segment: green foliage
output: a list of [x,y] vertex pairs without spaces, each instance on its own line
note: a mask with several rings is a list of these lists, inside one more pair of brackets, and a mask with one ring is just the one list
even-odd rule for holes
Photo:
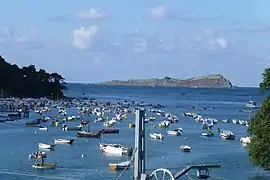
[[0,95],[4,97],[10,97],[8,96],[17,97],[32,97],[36,98],[41,97],[46,97],[55,99],[64,97],[62,90],[66,88],[64,78],[60,75],[56,73],[47,73],[45,70],[41,69],[38,72],[33,64],[29,66],[20,68],[16,65],[12,65],[8,63],[0,56]]
[[263,77],[263,82],[260,83],[260,90],[262,91],[269,90],[270,88],[270,68],[269,68],[265,69],[265,70],[263,74],[262,73]]
[[[250,160],[253,164],[262,168],[270,170],[270,96],[268,96],[263,102],[262,106],[251,120],[251,124],[248,130],[249,134],[253,136],[251,142],[248,146]],[[269,68],[264,71],[263,76],[263,81],[264,82],[260,83],[260,87],[261,91],[269,90],[270,88],[270,68]]]

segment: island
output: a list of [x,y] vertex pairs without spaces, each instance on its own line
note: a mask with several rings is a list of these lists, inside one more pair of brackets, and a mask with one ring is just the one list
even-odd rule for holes
[[64,94],[62,90],[66,89],[65,80],[62,76],[57,73],[49,73],[42,69],[37,70],[34,65],[30,65],[26,67],[19,68],[16,64],[11,64],[6,61],[1,55],[0,58],[0,97],[4,98],[5,97],[11,97],[26,98],[30,97],[35,98],[45,97],[53,99],[59,99],[64,97]]
[[176,87],[191,87],[212,88],[232,88],[234,87],[230,81],[223,76],[219,74],[214,74],[212,75],[211,75],[195,77],[183,80],[170,77],[159,78],[145,79],[132,79],[124,81],[120,80],[115,80],[104,82],[98,83],[98,85],[112,85],[121,86],[119,85],[126,86],[155,86]]

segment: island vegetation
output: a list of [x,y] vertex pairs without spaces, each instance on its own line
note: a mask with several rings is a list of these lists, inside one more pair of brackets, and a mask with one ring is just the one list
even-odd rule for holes
[[30,65],[26,67],[19,68],[17,65],[6,62],[4,58],[0,55],[0,93],[1,97],[17,97],[21,98],[30,97],[36,98],[45,97],[53,99],[63,98],[64,95],[62,90],[66,89],[65,83],[65,79],[60,75],[56,73],[48,73],[43,69],[37,70],[34,65]]
[[[250,159],[253,164],[257,166],[265,169],[270,170],[270,96],[268,95],[263,102],[261,107],[255,115],[251,120],[251,124],[248,130],[250,135],[252,135],[251,143],[250,143],[248,147]],[[270,90],[270,68],[264,70],[263,76],[263,80],[260,84],[260,90],[263,92]]]

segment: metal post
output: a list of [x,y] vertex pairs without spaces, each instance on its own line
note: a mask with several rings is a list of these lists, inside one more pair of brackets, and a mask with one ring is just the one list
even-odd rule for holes
[[134,166],[134,170],[133,179],[136,180],[140,180],[142,172],[143,173],[145,173],[145,121],[144,123],[145,112],[141,110],[136,110],[136,114],[135,133],[135,149]]

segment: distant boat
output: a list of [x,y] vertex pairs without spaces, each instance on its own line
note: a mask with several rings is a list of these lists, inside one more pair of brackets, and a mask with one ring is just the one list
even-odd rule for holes
[[48,127],[44,126],[39,126],[39,130],[44,131],[48,131]]
[[181,145],[180,148],[183,152],[190,152],[191,151],[191,147],[187,145]]
[[100,150],[106,153],[116,155],[130,155],[128,156],[132,155],[133,149],[130,147],[127,148],[119,144],[111,144],[99,143]]
[[202,132],[202,136],[210,137],[214,136],[214,133],[210,131],[206,132]]
[[249,96],[249,102],[245,104],[245,107],[248,108],[258,108],[256,101],[250,99],[252,98]]
[[54,149],[55,147],[55,145],[51,144],[38,143],[39,148],[42,149]]
[[111,129],[107,128],[109,129],[103,129],[102,128],[101,133],[105,134],[116,133],[116,134],[119,133],[119,129]]
[[222,131],[220,134],[221,138],[223,139],[230,140],[234,140],[235,139],[235,135],[230,131]]
[[241,142],[245,144],[247,144],[251,142],[251,137],[241,137],[240,139],[240,143]]
[[74,141],[74,139],[63,139],[55,138],[54,140],[55,144],[72,144]]
[[122,170],[127,168],[128,166],[129,168],[129,164],[130,166],[131,161],[124,161],[126,162],[116,163],[109,163],[109,166],[110,170]]
[[182,131],[178,130],[180,129],[174,129],[176,130],[171,130],[167,131],[168,135],[177,136],[178,136],[182,135]]
[[42,164],[36,163],[32,165],[33,168],[38,169],[52,169],[56,168],[56,165],[58,164],[54,163],[46,163]]
[[101,136],[101,131],[96,132],[82,131],[78,131],[77,133],[77,137],[93,138],[100,138]]
[[150,133],[149,136],[153,139],[163,140],[164,136],[160,133]]

